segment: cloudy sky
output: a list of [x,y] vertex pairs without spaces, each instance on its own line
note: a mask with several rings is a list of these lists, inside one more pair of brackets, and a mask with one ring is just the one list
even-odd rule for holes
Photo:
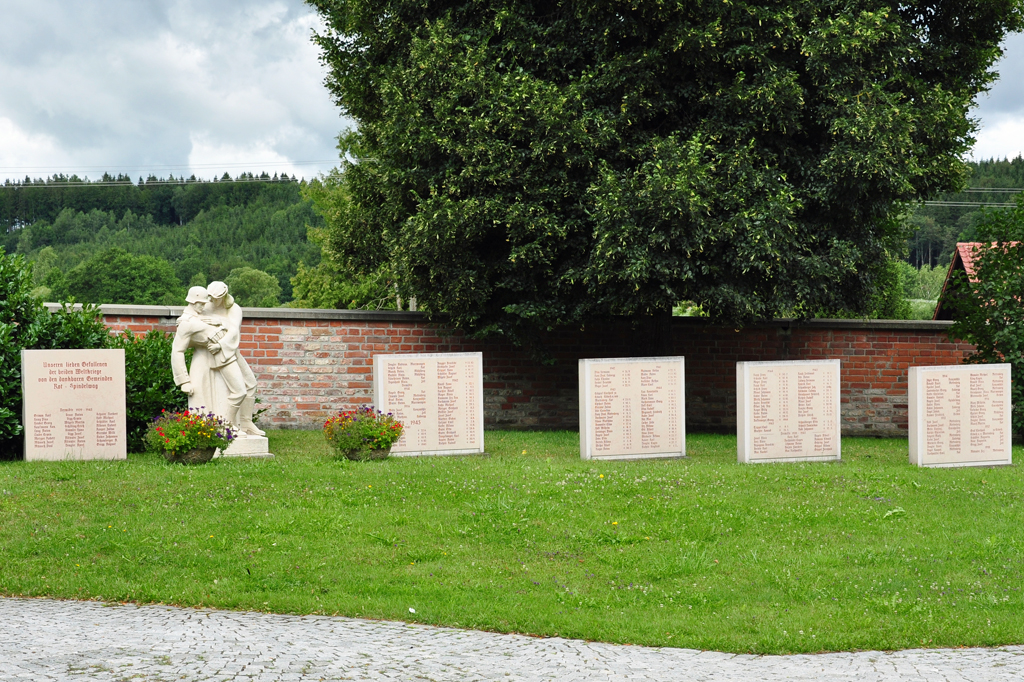
[[[0,32],[0,180],[47,176],[59,172],[97,177],[104,171],[141,175],[194,174],[205,178],[248,170],[312,177],[336,164],[335,136],[349,124],[330,100],[322,84],[324,72],[309,37],[318,19],[300,0],[102,0],[4,0]],[[1024,36],[1010,37],[1006,55],[999,67],[1002,77],[990,94],[981,97],[976,114],[982,121],[975,158],[1014,156],[1024,152],[1024,59]]]
[[101,0],[4,0],[0,28],[0,179],[45,176],[54,172],[75,172],[95,177],[105,170],[140,175],[194,174],[206,177],[244,170],[282,172],[309,177],[336,164],[335,136],[347,125],[322,85],[324,71],[309,37],[318,18],[298,0]]

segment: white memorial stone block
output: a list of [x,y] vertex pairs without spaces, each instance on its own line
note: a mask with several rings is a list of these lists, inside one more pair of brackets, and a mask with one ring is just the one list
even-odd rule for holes
[[374,407],[382,412],[391,413],[403,424],[403,436],[392,446],[391,454],[401,456],[473,454],[484,452],[483,391],[482,352],[469,353],[407,354],[380,354],[373,357]]
[[51,460],[126,459],[126,407],[124,350],[120,349],[73,350],[23,350],[21,354],[23,394],[24,455],[26,460]]
[[1007,465],[1012,463],[1011,422],[1011,365],[1007,364],[966,365],[914,367],[909,368],[909,447],[910,463],[920,466],[941,467]]
[[579,359],[580,450],[582,459],[629,459],[685,457],[685,372],[683,356],[640,358]]
[[763,462],[828,461],[841,459],[840,416],[840,360],[802,361],[737,362],[737,437],[738,461],[742,463]]

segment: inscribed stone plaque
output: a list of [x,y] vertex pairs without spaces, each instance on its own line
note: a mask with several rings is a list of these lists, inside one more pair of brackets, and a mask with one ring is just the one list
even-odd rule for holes
[[840,360],[805,361],[737,362],[737,441],[739,462],[829,461],[841,459],[840,418]]
[[397,354],[375,355],[373,369],[374,405],[383,412],[391,412],[403,425],[403,436],[392,446],[392,455],[435,455],[484,453],[483,416],[482,353],[472,353],[424,354]]
[[1009,364],[915,367],[909,368],[909,446],[910,462],[919,466],[945,467],[999,465],[1011,464],[1011,372]]
[[580,449],[582,459],[631,459],[685,457],[684,357],[655,357],[646,358],[579,359]]
[[24,455],[26,460],[126,459],[126,412],[124,351],[120,349],[100,350],[22,350],[23,420],[25,439]]

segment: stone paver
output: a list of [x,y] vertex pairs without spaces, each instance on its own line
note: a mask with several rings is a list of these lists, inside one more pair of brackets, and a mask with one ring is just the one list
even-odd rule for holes
[[556,638],[545,639],[387,622],[316,616],[298,616],[48,600],[0,599],[0,678],[2,682],[47,680],[154,681],[276,682],[318,680],[556,680],[712,681],[737,680],[762,682],[814,680],[920,682],[952,681],[980,682],[1024,679],[1024,646],[993,649],[920,650],[785,656],[754,656],[606,644]]

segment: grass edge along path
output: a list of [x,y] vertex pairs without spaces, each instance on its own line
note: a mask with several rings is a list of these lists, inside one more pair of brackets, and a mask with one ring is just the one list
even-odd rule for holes
[[274,460],[221,460],[199,467],[170,466],[154,454],[130,455],[127,462],[0,462],[0,594],[157,603],[304,614],[319,613],[622,643],[759,653],[1002,645],[1024,643],[1024,534],[1021,468],[918,469],[907,464],[907,441],[844,438],[842,463],[738,465],[734,437],[689,434],[687,460],[610,462],[580,461],[577,433],[487,432],[488,456],[391,459],[357,464],[330,458],[318,432],[270,431]]

